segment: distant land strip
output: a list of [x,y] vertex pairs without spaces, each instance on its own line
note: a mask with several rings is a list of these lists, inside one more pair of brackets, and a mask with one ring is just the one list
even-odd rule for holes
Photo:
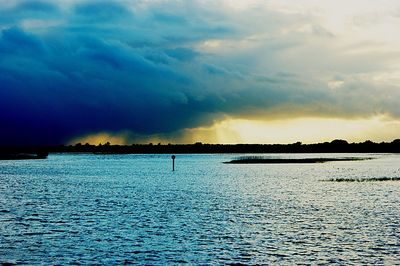
[[347,158],[303,158],[299,159],[279,158],[259,158],[255,156],[251,156],[247,157],[243,157],[226,162],[223,163],[228,164],[304,164],[319,163],[323,163],[337,161],[357,161],[373,159],[374,158],[357,158],[353,157]]
[[302,144],[300,141],[292,144],[206,144],[199,142],[192,144],[155,144],[151,143],[147,144],[115,145],[108,143],[96,145],[78,143],[74,145],[42,146],[0,146],[0,154],[33,153],[33,154],[58,153],[84,153],[107,154],[180,154],[235,153],[400,153],[400,138],[389,142],[375,143],[369,140],[364,142],[356,143],[349,143],[345,140],[335,140],[328,142],[313,144]]

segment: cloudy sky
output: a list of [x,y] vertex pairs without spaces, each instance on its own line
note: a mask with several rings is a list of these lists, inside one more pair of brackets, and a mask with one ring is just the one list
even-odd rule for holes
[[362,0],[340,0],[334,1],[290,0],[211,0],[177,1],[171,0],[133,0],[95,1],[73,0],[42,1],[0,0],[0,144],[65,144],[79,141],[96,143],[109,141],[113,143],[154,142],[191,143],[197,141],[216,143],[277,143],[330,141],[336,138],[344,138],[350,141],[390,141],[400,136],[400,2],[387,0],[366,1]]

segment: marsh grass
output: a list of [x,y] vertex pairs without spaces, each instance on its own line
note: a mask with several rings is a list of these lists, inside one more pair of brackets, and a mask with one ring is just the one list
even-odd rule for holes
[[235,160],[266,160],[269,159],[264,156],[257,156],[253,155],[251,156],[241,156],[234,159]]
[[400,181],[400,177],[384,177],[380,178],[334,178],[326,180],[322,180],[322,181],[327,182],[372,182],[391,181]]

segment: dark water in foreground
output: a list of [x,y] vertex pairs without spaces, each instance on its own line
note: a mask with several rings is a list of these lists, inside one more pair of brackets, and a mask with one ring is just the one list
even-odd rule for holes
[[[0,262],[39,264],[97,263],[102,264],[136,263],[141,264],[174,264],[184,263],[213,265],[234,263],[253,264],[298,264],[303,263],[374,264],[400,264],[400,182],[325,182],[319,181],[334,178],[400,177],[400,155],[347,155],[378,158],[370,161],[334,162],[319,164],[264,165],[227,165],[221,163],[236,157],[232,155],[178,155],[176,161],[177,172],[171,172],[171,158],[167,155],[50,155],[48,160],[38,161],[0,161]],[[286,157],[301,158],[314,155],[270,155],[279,158]]]

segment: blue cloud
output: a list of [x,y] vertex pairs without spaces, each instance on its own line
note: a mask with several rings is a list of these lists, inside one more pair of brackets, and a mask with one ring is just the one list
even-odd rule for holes
[[54,4],[50,2],[40,1],[22,1],[24,2],[18,4],[15,8],[15,11],[18,12],[26,13],[30,12],[35,13],[35,12],[39,13],[43,13],[44,16],[50,12],[51,13],[58,12],[58,7]]
[[40,39],[33,35],[25,32],[18,27],[12,27],[1,31],[0,51],[6,52],[17,53],[27,53],[32,55],[32,53],[40,53],[44,51],[44,47]]
[[167,49],[166,48],[165,53],[169,56],[178,60],[183,61],[191,61],[195,59],[199,54],[199,53],[192,49],[181,47],[177,47],[179,48]]
[[166,23],[182,25],[182,23],[187,23],[186,17],[175,15],[172,13],[166,13],[165,11],[163,12],[155,12],[153,15],[153,19],[161,23]]
[[41,1],[29,0],[23,1],[19,0],[17,1],[6,1],[9,3],[5,4],[0,3],[0,10],[1,14],[0,19],[0,24],[11,26],[13,25],[16,26],[24,20],[35,19],[46,19],[44,20],[59,18],[62,14],[57,5],[51,2],[45,1]]
[[101,1],[97,2],[86,2],[75,6],[74,9],[75,14],[80,18],[84,20],[91,20],[95,22],[110,23],[110,20],[122,19],[128,16],[132,15],[130,11],[121,4],[116,2],[106,1]]

